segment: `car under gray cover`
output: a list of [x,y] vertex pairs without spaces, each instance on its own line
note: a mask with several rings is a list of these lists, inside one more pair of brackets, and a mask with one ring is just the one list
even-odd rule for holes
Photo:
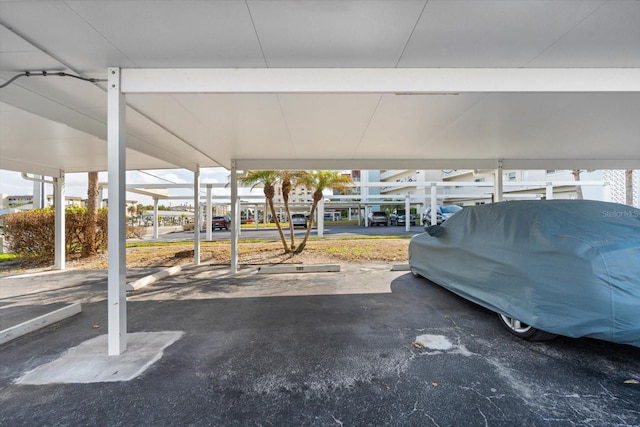
[[552,201],[514,201],[483,205],[464,209],[442,225],[414,237],[409,245],[409,261],[412,271],[460,295],[497,313],[516,319],[541,331],[571,337],[590,337],[640,347],[640,210],[620,204],[581,200],[556,200]]

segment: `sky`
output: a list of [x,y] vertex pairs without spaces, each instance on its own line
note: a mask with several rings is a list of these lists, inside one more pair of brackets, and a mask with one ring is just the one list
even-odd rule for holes
[[[173,183],[193,183],[193,172],[182,169],[170,169],[168,170],[127,171],[126,184]],[[33,182],[23,179],[20,172],[0,170],[0,194],[12,195],[33,195]],[[67,173],[65,177],[65,195],[87,198],[87,173]],[[228,183],[229,172],[223,168],[202,168],[200,174],[200,180],[202,184],[213,183]],[[186,203],[193,204],[193,196],[190,189],[171,189],[168,193],[172,196],[185,196],[185,200],[161,200],[159,204],[167,206],[178,206]],[[153,198],[146,196],[128,192],[126,196],[127,200],[135,200],[144,205],[153,205]],[[213,188],[213,195],[229,195],[229,190]],[[107,172],[99,172],[99,182],[107,183]],[[45,194],[53,194],[52,184],[45,184]],[[258,193],[254,190],[254,194],[262,194],[260,189]],[[103,195],[107,197],[106,190]]]

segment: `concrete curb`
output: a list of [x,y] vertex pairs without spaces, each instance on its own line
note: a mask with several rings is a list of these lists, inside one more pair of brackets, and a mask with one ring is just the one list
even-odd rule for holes
[[325,265],[282,265],[276,266],[262,267],[258,268],[257,273],[260,274],[268,274],[291,273],[298,273],[321,272],[340,272],[340,265],[334,264],[329,264]]
[[167,269],[163,270],[159,272],[142,278],[134,281],[127,284],[127,290],[136,290],[147,286],[167,277],[172,276],[182,271],[182,266],[174,266]]
[[410,267],[408,263],[404,263],[406,264],[393,264],[391,268],[391,271],[410,271]]
[[81,312],[81,303],[75,303],[70,305],[32,319],[4,330],[0,331],[0,345],[19,337],[70,317]]

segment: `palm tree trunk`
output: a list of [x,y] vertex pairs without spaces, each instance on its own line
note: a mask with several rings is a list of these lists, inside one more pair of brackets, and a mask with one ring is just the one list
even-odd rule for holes
[[304,249],[306,245],[306,243],[310,235],[311,229],[313,224],[313,220],[314,216],[318,203],[314,198],[312,206],[310,212],[309,223],[304,237],[302,241],[298,246],[295,251],[295,253],[301,253]]
[[284,248],[285,253],[289,253],[290,251],[289,247],[288,246],[283,232],[279,221],[276,214],[275,209],[273,202],[273,198],[267,198],[268,203],[277,228]]
[[285,210],[287,214],[287,216],[289,220],[290,244],[291,244],[290,249],[293,252],[295,249],[294,228],[293,226],[291,214],[288,202],[288,195],[285,196],[283,191],[283,198],[285,206]]
[[97,250],[96,245],[96,232],[98,216],[98,202],[99,195],[98,176],[98,172],[88,172],[88,190],[87,215],[84,230],[84,237],[82,249],[82,257],[88,257],[96,254]]

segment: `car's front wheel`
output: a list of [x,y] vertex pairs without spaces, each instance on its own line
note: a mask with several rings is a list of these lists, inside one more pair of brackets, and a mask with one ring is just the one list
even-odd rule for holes
[[414,267],[410,267],[410,271],[413,276],[417,278],[421,278],[422,277],[417,271]]
[[508,331],[519,338],[530,341],[541,341],[555,339],[557,335],[539,330],[518,320],[499,313],[498,316],[502,325],[507,328]]

